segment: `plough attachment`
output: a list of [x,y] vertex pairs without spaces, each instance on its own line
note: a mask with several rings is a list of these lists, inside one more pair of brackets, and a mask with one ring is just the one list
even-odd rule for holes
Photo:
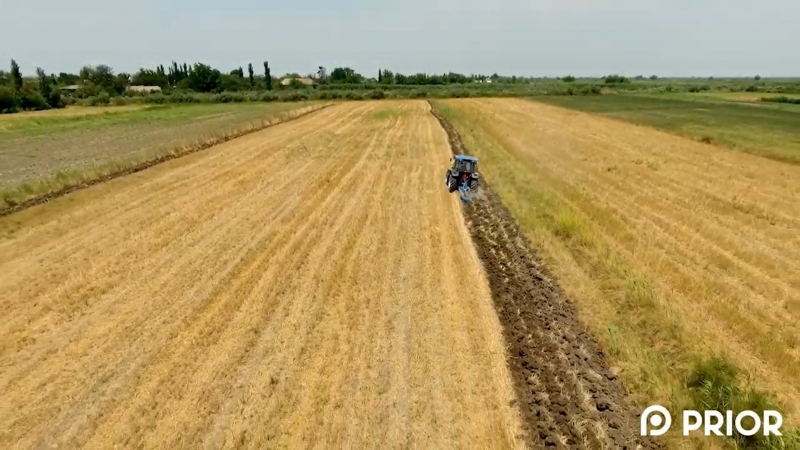
[[468,203],[472,202],[475,191],[471,189],[468,183],[463,182],[459,189],[461,202]]

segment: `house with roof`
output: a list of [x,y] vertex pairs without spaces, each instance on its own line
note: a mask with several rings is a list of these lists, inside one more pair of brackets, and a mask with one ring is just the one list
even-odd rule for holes
[[295,79],[299,83],[305,86],[312,87],[316,85],[316,81],[310,78],[306,77],[286,77],[281,80],[280,84],[283,86],[290,86]]
[[144,93],[159,92],[163,89],[159,86],[134,85],[136,86],[129,86],[125,89],[130,92]]

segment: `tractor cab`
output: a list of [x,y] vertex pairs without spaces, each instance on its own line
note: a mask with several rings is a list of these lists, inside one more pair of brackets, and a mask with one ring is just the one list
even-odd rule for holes
[[477,164],[478,160],[473,157],[465,155],[458,155],[452,158],[453,163],[452,170],[461,174],[465,174],[465,173],[470,175],[477,172]]

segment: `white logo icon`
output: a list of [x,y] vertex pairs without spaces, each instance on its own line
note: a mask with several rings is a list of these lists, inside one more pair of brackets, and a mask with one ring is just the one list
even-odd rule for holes
[[[664,434],[670,429],[672,421],[671,415],[667,409],[659,405],[653,405],[644,410],[641,416],[640,423],[640,434],[643,436],[659,436]],[[648,425],[654,428],[648,432]]]

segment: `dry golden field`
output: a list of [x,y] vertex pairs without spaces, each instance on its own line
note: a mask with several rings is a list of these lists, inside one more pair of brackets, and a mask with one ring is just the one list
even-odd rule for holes
[[423,102],[345,103],[242,138],[0,218],[0,404],[0,447],[7,448],[370,448],[519,448],[524,444],[499,321],[456,197],[448,195],[441,180],[449,155],[446,135]]
[[[665,439],[639,440],[637,411],[656,402],[676,411],[719,397],[692,389],[690,379],[704,370],[727,376],[725,360],[741,371],[724,382],[732,400],[749,406],[773,394],[795,436],[800,408],[800,166],[689,139],[609,118],[521,99],[458,99],[427,102],[414,100],[292,105],[227,111],[230,120],[252,114],[266,129],[32,206],[26,204],[0,218],[0,422],[0,448],[540,448],[717,448],[722,441],[668,435]],[[164,113],[185,125],[204,110],[165,109],[96,115],[108,124],[85,118],[15,123],[20,140],[45,131],[53,143],[77,130],[89,141],[101,136],[117,139]],[[488,188],[465,206],[445,188],[443,175],[452,151],[477,155]],[[159,153],[143,140],[145,163]],[[790,448],[761,440],[755,448]],[[67,151],[79,166],[88,158]],[[179,133],[165,123],[162,132]]]
[[750,375],[755,386],[773,394],[789,414],[788,421],[796,424],[800,405],[800,178],[800,167],[690,140],[651,129],[521,99],[467,99],[436,102],[440,109],[461,133],[466,147],[485,160],[483,171],[578,306],[581,316],[602,342],[641,406],[661,402],[679,409],[687,405],[683,379],[697,359],[723,354]]

